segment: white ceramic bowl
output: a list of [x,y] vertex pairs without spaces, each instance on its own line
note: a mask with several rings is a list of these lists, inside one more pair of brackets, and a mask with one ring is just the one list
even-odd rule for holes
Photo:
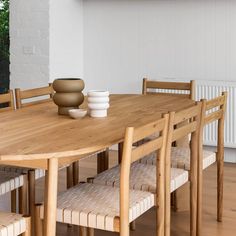
[[83,109],[73,109],[69,110],[69,112],[70,117],[72,117],[74,119],[82,118],[82,117],[86,116],[87,112],[87,110]]
[[103,110],[90,110],[90,116],[94,118],[98,118],[107,117],[107,109]]
[[88,103],[108,103],[109,101],[109,97],[88,97]]
[[108,97],[109,95],[109,91],[95,90],[90,90],[87,95],[89,96],[87,97]]
[[109,103],[88,103],[88,108],[89,106],[90,111],[95,110],[105,110],[109,108]]

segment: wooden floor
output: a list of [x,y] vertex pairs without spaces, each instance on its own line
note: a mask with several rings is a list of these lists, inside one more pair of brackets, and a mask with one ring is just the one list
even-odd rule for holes
[[[204,203],[203,210],[204,208],[203,229],[203,236],[236,236],[236,164],[225,164],[224,198],[224,220],[221,224],[216,222],[216,167],[215,165],[208,168],[204,173]],[[155,235],[155,210],[153,209],[142,216],[137,222],[136,232],[131,232],[131,236],[144,236],[142,235],[150,236]],[[189,235],[189,212],[179,212],[177,213],[173,212],[172,215],[171,236],[185,236]],[[80,162],[80,180],[82,181],[89,177],[96,175],[96,158],[89,158],[91,159],[86,159]],[[69,227],[63,224],[58,224],[57,231],[57,236],[79,236],[77,226]],[[65,172],[64,170],[60,172],[59,191],[63,191],[65,188]],[[43,181],[40,180],[37,186],[37,192],[38,200],[42,199],[43,193]],[[95,232],[95,236],[101,236],[118,235],[114,233],[97,230]],[[110,166],[116,164],[116,153],[112,152]]]

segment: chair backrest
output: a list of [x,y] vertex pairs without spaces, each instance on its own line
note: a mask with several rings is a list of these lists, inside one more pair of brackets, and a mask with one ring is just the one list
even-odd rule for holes
[[[157,81],[149,80],[146,78],[144,78],[143,81],[142,93],[145,95],[148,94],[154,94],[159,93],[163,94],[170,95],[185,97],[195,100],[195,82],[196,81],[192,80],[188,83],[189,82],[173,82]],[[180,93],[180,91],[182,92],[186,92],[184,93]],[[152,91],[155,89],[157,91]],[[187,95],[186,93],[187,91]]]
[[13,110],[15,109],[14,100],[13,92],[11,89],[9,92],[4,94],[0,94],[0,104],[6,104],[6,107],[0,108],[0,112],[9,110]]
[[224,129],[225,115],[227,103],[227,92],[223,92],[222,95],[213,99],[209,100],[202,99],[201,101],[205,104],[204,121],[205,125],[218,121],[218,124],[217,128],[218,132],[217,145],[217,159],[223,159],[224,157]]
[[[159,171],[158,178],[157,177],[158,185],[158,195],[163,197],[162,198],[158,197],[158,201],[162,201],[162,207],[164,204],[164,170],[166,150],[168,148],[170,149],[171,145],[167,148],[167,144],[169,121],[169,114],[166,114],[163,118],[156,121],[147,125],[138,128],[130,127],[126,128],[121,166],[120,177],[120,231],[122,236],[125,231],[127,233],[129,229],[129,180],[131,163],[138,160],[144,156],[156,151],[159,153],[158,157],[159,161],[157,166]],[[150,141],[135,148],[133,148],[133,144],[148,137],[157,132],[160,132],[160,136],[155,138]],[[164,206],[162,210],[163,215],[164,213]]]
[[[186,136],[190,135],[190,154],[191,152],[190,159],[190,170],[189,175],[192,190],[195,194],[191,194],[191,202],[196,201],[194,199],[198,192],[198,185],[196,181],[198,178],[198,168],[199,164],[202,160],[202,133],[204,121],[203,117],[203,111],[204,107],[202,102],[196,102],[194,106],[175,113],[171,113],[169,123],[170,123],[169,132],[173,136],[170,136],[168,140],[172,143]],[[170,207],[171,185],[171,149],[167,149],[166,157],[165,162],[165,213],[166,217],[165,224],[169,226],[168,229],[170,229],[170,219],[171,211]],[[193,207],[197,208],[196,203]]]
[[219,120],[223,120],[224,122],[224,118],[226,109],[227,96],[227,92],[223,92],[222,95],[213,99],[209,100],[202,99],[201,101],[206,103],[205,112],[205,116],[204,121],[205,119],[205,125],[206,125],[213,122]]
[[[22,90],[18,88],[16,90],[15,88],[16,104],[17,109],[27,106],[28,106],[40,103],[51,100],[53,93],[53,89],[50,83],[49,86],[37,88],[26,90]],[[48,95],[48,98],[44,98],[40,100],[33,101],[27,102],[22,102],[25,100],[39,97],[46,96]]]
[[[190,178],[193,182],[197,176],[198,166],[198,150],[202,147],[198,146],[200,138],[200,129],[202,129],[203,123],[203,118],[202,103],[199,102],[189,108],[176,113],[174,112],[167,113],[162,119],[139,128],[127,128],[124,142],[122,162],[121,161],[120,184],[120,223],[122,228],[122,224],[126,224],[123,227],[128,229],[127,221],[129,222],[128,215],[129,217],[129,183],[130,167],[132,162],[136,161],[145,156],[156,151],[157,152],[156,179],[157,183],[156,194],[156,204],[159,208],[159,213],[162,217],[167,214],[169,217],[165,220],[170,222],[170,202],[171,166],[171,160],[170,156],[171,152],[171,143],[189,134],[191,135],[191,171]],[[146,142],[134,147],[133,144],[150,136],[154,137]],[[157,227],[164,228],[163,221],[157,224]],[[188,121],[186,123],[182,124],[184,121]],[[159,133],[159,136],[153,135]],[[196,191],[197,189],[197,185],[195,185]],[[181,123],[181,126],[177,125]],[[163,201],[164,203],[164,209],[163,206]]]

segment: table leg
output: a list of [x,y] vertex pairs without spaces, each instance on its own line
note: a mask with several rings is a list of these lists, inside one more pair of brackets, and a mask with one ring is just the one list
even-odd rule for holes
[[45,180],[45,199],[44,220],[44,236],[55,236],[56,234],[56,218],[57,202],[57,198],[58,178],[58,159],[54,158],[52,158],[48,160],[48,169]]
[[97,155],[97,172],[98,174],[108,169],[109,167],[109,149],[107,148],[106,150],[102,152]]

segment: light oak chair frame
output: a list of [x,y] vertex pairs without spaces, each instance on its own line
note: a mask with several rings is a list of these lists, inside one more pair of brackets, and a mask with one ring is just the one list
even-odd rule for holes
[[[19,188],[19,200],[18,198],[19,212],[22,214],[27,214],[27,184],[28,180],[26,175],[24,175],[24,184],[23,186]],[[13,90],[9,90],[9,92],[5,94],[0,94],[0,104],[8,103],[8,106],[0,109],[0,112],[11,111],[15,110],[15,106]],[[17,197],[17,191],[16,189],[12,191],[11,192],[11,212],[16,212],[17,208],[16,205]]]
[[[120,233],[121,236],[129,236],[130,231],[129,228],[129,198],[130,186],[129,182],[130,174],[130,170],[131,164],[146,155],[155,151],[159,151],[157,169],[157,182],[156,203],[158,207],[157,210],[157,226],[156,235],[160,236],[164,236],[165,224],[165,162],[166,154],[166,150],[171,148],[167,146],[167,140],[169,136],[168,131],[169,133],[169,114],[165,114],[163,118],[142,127],[137,128],[131,127],[126,128],[125,135],[123,152],[123,156],[121,165],[120,176],[120,215],[118,220],[117,218],[117,224],[115,220],[115,231]],[[137,147],[133,150],[133,144],[142,139],[151,135],[156,132],[160,132],[160,136],[153,140],[149,142]],[[36,235],[41,236],[44,230],[42,229],[43,225],[40,219],[40,205],[37,205],[36,208],[37,217],[36,218]],[[90,236],[94,235],[94,230],[90,228],[87,229],[83,227],[80,227],[80,233],[82,236],[87,234]]]
[[[191,153],[189,178],[190,182],[190,236],[200,235],[197,232],[199,225],[201,221],[201,213],[199,216],[198,193],[199,190],[201,194],[201,187],[198,183],[199,158],[201,158],[202,148],[201,142],[202,138],[203,120],[203,107],[202,103],[198,102],[195,106],[176,113],[171,113],[170,117],[170,121],[171,127],[168,128],[173,130],[168,132],[173,134],[168,140],[171,144],[176,141],[188,135],[191,135],[190,150]],[[170,236],[170,221],[171,203],[170,182],[171,178],[170,174],[171,166],[171,149],[168,149],[168,152],[166,160],[166,168],[165,172],[166,176],[166,190],[165,188],[166,197],[165,201],[166,205],[165,210],[166,214],[165,231],[165,236]],[[183,122],[183,125],[179,126],[177,125]]]
[[[222,222],[223,210],[223,188],[224,166],[224,130],[225,114],[227,103],[227,92],[223,92],[221,96],[215,98],[210,100],[202,99],[204,110],[203,108],[204,114],[203,113],[204,119],[204,125],[207,125],[213,122],[218,122],[217,125],[218,134],[217,141],[217,149],[216,153],[217,167],[217,220],[218,222]],[[199,160],[199,175],[198,173],[199,178],[198,182],[199,184],[199,188],[202,189],[202,177],[203,163],[202,156]],[[201,207],[202,198],[202,194],[201,191],[198,191],[199,197],[198,196],[199,202],[199,207]],[[201,229],[201,225],[199,229],[200,231]],[[201,217],[200,214],[199,217]]]
[[[142,94],[146,95],[147,94],[155,94],[159,93],[165,95],[171,95],[189,98],[193,100],[195,100],[195,82],[196,81],[192,80],[188,83],[189,82],[171,82],[161,81],[149,80],[146,78],[143,79]],[[157,91],[153,92],[149,90],[152,89],[166,90],[181,91],[187,91],[190,93],[186,94],[165,92],[163,91]]]
[[[170,114],[170,119],[168,137],[168,146],[171,147],[172,143],[181,138],[190,134],[192,135],[192,139],[191,146],[198,150],[192,153],[191,164],[192,163],[190,176],[191,184],[191,199],[190,203],[191,207],[191,235],[196,235],[197,203],[197,198],[193,198],[192,196],[196,196],[198,184],[197,186],[196,178],[198,167],[198,163],[197,159],[200,154],[202,146],[198,146],[198,142],[200,142],[200,129],[202,129],[202,108],[201,103],[197,103],[191,107],[176,113],[172,112]],[[166,151],[167,158],[165,159],[166,163],[166,170],[165,170],[167,178],[165,183],[166,189],[166,208],[165,215],[166,213],[165,235],[170,235],[170,189],[171,189],[170,185],[171,179],[170,151],[168,148]],[[112,179],[112,174],[110,174],[111,180],[106,179],[106,177],[103,179],[105,186],[107,181],[109,186],[113,181],[114,187],[119,178]],[[152,140],[157,138],[159,136],[155,135],[151,139],[147,138],[146,142],[142,142],[137,146],[141,148],[144,143],[148,143]],[[143,153],[135,145],[133,150],[139,150],[141,155],[146,155]],[[89,178],[87,182],[94,182],[94,178]],[[179,122],[180,123],[184,121],[186,123],[182,126],[178,126]],[[134,229],[133,225],[135,221],[131,222],[131,229]],[[155,163],[158,163],[158,156],[157,159]],[[100,184],[99,181],[94,183]],[[197,134],[194,136],[195,132]],[[135,169],[132,170],[135,171]],[[134,185],[134,183],[131,184]]]
[[[49,86],[37,88],[26,90],[21,90],[20,88],[16,88],[15,90],[16,102],[16,107],[17,109],[32,105],[38,104],[43,102],[51,100],[52,97],[54,92],[52,87],[50,83]],[[45,96],[48,95],[51,97],[35,101],[25,102],[23,103],[24,100],[39,97]]]
[[14,100],[13,90],[9,90],[8,93],[2,94],[0,94],[0,104],[8,103],[8,106],[3,108],[0,108],[0,112],[8,111],[9,110],[13,110],[15,109],[15,105]]
[[[195,96],[196,84],[194,80],[192,80],[188,83],[189,82],[172,82],[160,81],[150,80],[147,78],[143,78],[142,87],[142,94],[144,95],[153,94],[157,94],[159,93],[165,95],[170,95],[188,98],[195,100]],[[148,91],[151,89],[167,90],[180,91],[188,91],[188,94],[182,94],[166,92],[157,91],[153,92],[154,91]],[[121,162],[122,154],[123,143],[119,143],[118,146],[118,160],[119,164]],[[178,145],[182,145],[186,140],[184,139],[180,141],[178,139]]]

